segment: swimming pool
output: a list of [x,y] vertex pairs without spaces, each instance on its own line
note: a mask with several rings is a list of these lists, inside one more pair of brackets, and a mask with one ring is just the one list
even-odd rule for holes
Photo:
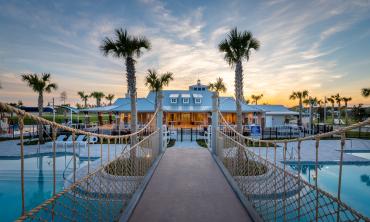
[[[52,154],[47,154],[26,158],[24,159],[25,167],[25,204],[26,210],[30,210],[52,196],[53,192],[53,161]],[[0,191],[1,221],[12,221],[20,216],[22,207],[21,204],[21,187],[20,164],[20,159],[10,159],[0,158]],[[68,167],[64,175],[68,176],[71,172],[72,160],[73,156],[69,154],[58,154],[56,158],[56,188],[57,192],[62,190],[64,182],[63,175],[64,170]],[[88,161],[82,161],[77,157],[76,163],[78,168],[85,166]]]
[[[342,187],[341,198],[343,202],[347,204],[354,209],[370,218],[370,165],[343,165],[342,183]],[[337,198],[338,183],[339,173],[339,165],[319,165],[318,176],[318,186],[322,189],[330,193]],[[315,171],[315,165],[301,165],[301,175],[303,179],[313,184],[315,183],[314,177]],[[297,165],[291,165],[290,167],[295,170],[297,169]]]

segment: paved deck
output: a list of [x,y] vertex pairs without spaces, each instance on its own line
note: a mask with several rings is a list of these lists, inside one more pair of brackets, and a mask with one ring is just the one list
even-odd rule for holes
[[207,149],[168,149],[160,162],[129,221],[190,221],[194,222],[199,221],[251,221],[247,213],[235,194],[232,190]]

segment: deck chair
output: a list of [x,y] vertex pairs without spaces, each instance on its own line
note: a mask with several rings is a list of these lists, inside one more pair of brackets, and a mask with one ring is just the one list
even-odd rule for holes
[[[85,139],[85,135],[78,135],[76,139],[75,140],[75,144],[79,145],[80,142],[83,141],[84,137]],[[66,142],[66,145],[73,145],[72,135],[70,136],[69,136]]]
[[[64,140],[66,137],[66,135],[59,135],[55,141],[56,146],[58,146],[58,144],[64,144]],[[50,145],[52,146],[53,145],[53,141],[49,142]]]

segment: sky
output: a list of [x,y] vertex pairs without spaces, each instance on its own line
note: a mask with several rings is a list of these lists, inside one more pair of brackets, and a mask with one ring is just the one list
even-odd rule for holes
[[190,1],[162,1],[158,0],[118,1],[101,0],[93,1],[54,1],[50,0],[28,1],[11,1],[0,0],[0,80],[2,88],[0,92],[0,101],[11,102],[22,100],[25,105],[36,105],[37,95],[21,81],[20,75],[26,73],[51,73],[53,82],[58,84],[58,90],[46,95],[45,103],[50,102],[54,96],[56,104],[61,103],[60,92],[67,91],[67,103],[81,103],[76,91],[113,93],[116,97],[122,97],[127,90],[124,60],[102,55],[99,47],[105,37],[113,37],[115,28],[123,28],[133,35],[145,36],[151,41],[152,49],[136,60],[138,97],[146,96],[149,90],[144,86],[144,79],[148,68],[153,68],[161,72],[173,72],[175,80],[165,89],[185,89],[199,78],[205,85],[219,77],[223,77],[228,90],[225,95],[234,95],[234,69],[227,64],[217,46],[234,26],[241,30],[249,30],[261,43],[260,49],[252,54],[249,61],[243,61],[244,75],[244,95],[248,98],[252,94],[264,94],[261,103],[293,105],[297,102],[289,100],[289,96],[293,90],[308,90],[310,95],[320,98],[338,93],[343,96],[352,97],[351,104],[370,104],[369,100],[360,96],[360,88],[370,87],[370,0],[336,0],[308,1],[302,0],[292,1],[282,0],[260,1],[228,0]]

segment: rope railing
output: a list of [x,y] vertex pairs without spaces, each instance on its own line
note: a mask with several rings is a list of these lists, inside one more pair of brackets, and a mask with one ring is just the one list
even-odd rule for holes
[[[233,129],[219,111],[220,123],[223,127],[219,127],[216,132],[216,154],[234,180],[245,197],[251,204],[262,220],[267,221],[370,221],[370,219],[345,202],[349,199],[342,199],[342,195],[344,155],[346,140],[346,132],[370,124],[370,119],[331,132],[293,139],[271,140],[262,140],[245,135]],[[337,152],[338,159],[334,158],[339,168],[336,190],[328,190],[321,188],[320,166],[326,162],[319,156],[325,151],[320,148],[320,139],[340,134],[340,149],[332,149],[331,152]],[[315,168],[312,181],[302,178],[302,171],[308,162]],[[295,148],[297,157],[294,161],[289,159],[288,147]],[[315,142],[313,146],[310,140]]]
[[[111,135],[92,133],[59,124],[34,115],[0,102],[0,111],[15,114],[18,119],[20,135],[20,155],[21,198],[20,202],[21,214],[17,221],[117,221],[125,210],[132,197],[142,182],[148,171],[162,150],[159,146],[160,132],[155,123],[157,110],[145,126],[137,131],[124,135]],[[47,144],[39,144],[38,155],[48,155],[52,154],[53,196],[38,205],[30,206],[32,196],[26,195],[29,190],[27,178],[25,178],[25,156],[29,153],[24,143],[24,118],[31,119],[40,125],[49,125],[52,131],[51,136],[51,147]],[[71,153],[71,160],[65,163],[65,169],[59,172],[56,168],[57,163],[56,153]],[[67,140],[57,140],[59,129],[72,134]],[[78,168],[77,158],[86,158],[88,163]],[[95,144],[89,143],[93,137],[97,137],[100,142]],[[63,149],[57,146],[63,144]]]

